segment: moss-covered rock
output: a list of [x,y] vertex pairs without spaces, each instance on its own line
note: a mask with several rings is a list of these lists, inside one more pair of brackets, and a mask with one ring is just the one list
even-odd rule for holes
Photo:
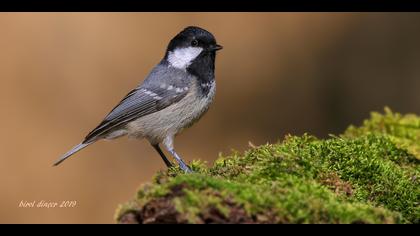
[[420,158],[420,118],[414,115],[403,115],[391,112],[387,107],[384,114],[375,113],[359,127],[351,126],[341,135],[322,140],[310,135],[297,136],[287,136],[284,141],[252,148],[243,154],[234,153],[226,157],[221,157],[210,167],[199,161],[191,163],[194,174],[185,174],[177,168],[156,174],[153,183],[142,186],[134,200],[120,206],[116,214],[116,220],[121,223],[420,223],[420,180],[419,162]]

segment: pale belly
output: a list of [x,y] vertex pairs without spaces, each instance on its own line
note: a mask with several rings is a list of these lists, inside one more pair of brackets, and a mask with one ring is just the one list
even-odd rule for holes
[[185,128],[190,126],[201,118],[208,109],[213,100],[215,93],[215,82],[214,82],[207,96],[199,97],[198,87],[193,87],[185,97],[177,103],[170,106],[160,111],[144,116],[127,124],[126,131],[129,137],[142,138],[146,138],[153,144],[161,143],[167,136],[174,136],[181,132]]

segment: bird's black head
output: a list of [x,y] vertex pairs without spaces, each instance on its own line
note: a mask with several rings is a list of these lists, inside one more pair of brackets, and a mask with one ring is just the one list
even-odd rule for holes
[[216,51],[222,48],[220,45],[217,45],[215,37],[211,33],[206,30],[199,27],[193,26],[189,26],[175,36],[170,42],[167,49],[168,52],[176,50],[178,48],[186,48],[190,47],[201,48],[205,51]]
[[[186,28],[175,36],[170,42],[167,48],[166,54],[164,59],[172,66],[182,69],[186,69],[196,63],[201,63],[202,60],[206,61],[209,63],[214,62],[215,54],[216,51],[222,49],[222,46],[218,45],[214,36],[209,32],[201,28],[195,26],[191,26]],[[214,69],[214,65],[209,65],[212,66]]]

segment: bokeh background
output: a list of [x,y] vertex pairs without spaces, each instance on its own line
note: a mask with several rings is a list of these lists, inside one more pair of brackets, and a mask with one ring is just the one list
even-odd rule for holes
[[[218,53],[216,65],[217,93],[215,101],[207,115],[197,124],[176,139],[177,150],[186,160],[201,159],[211,163],[220,153],[228,154],[233,150],[245,151],[249,141],[256,145],[280,140],[289,133],[298,135],[307,132],[324,138],[331,133],[340,133],[350,124],[359,124],[373,110],[381,111],[386,105],[399,112],[420,113],[420,14],[408,13],[196,13],[0,13],[0,115],[1,119],[0,158],[0,223],[112,223],[117,205],[130,199],[141,184],[149,181],[156,172],[164,168],[163,162],[147,142],[124,138],[111,142],[101,141],[87,148],[56,168],[50,166],[58,157],[80,141],[119,102],[122,97],[141,81],[161,58],[168,42],[174,35],[188,25],[202,26],[212,32],[224,49]],[[19,203],[21,201],[52,201],[73,200],[78,202],[76,208],[60,209],[18,208]]]

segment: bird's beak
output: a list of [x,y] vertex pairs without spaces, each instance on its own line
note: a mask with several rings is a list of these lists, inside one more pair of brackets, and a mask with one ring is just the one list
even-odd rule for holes
[[217,44],[215,45],[214,45],[210,47],[210,51],[217,51],[223,49],[223,46]]

